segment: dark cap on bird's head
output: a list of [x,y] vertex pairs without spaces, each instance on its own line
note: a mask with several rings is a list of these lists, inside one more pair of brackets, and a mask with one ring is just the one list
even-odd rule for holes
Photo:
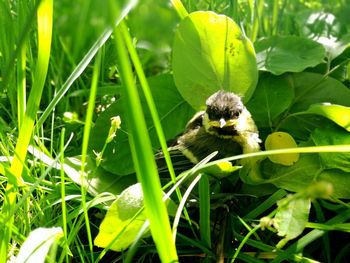
[[218,125],[213,124],[220,127],[233,125],[233,123],[228,121],[237,119],[242,112],[244,108],[243,104],[240,97],[233,93],[224,91],[221,90],[215,93],[208,98],[206,102],[206,112],[208,116],[209,121],[213,122],[215,121]]

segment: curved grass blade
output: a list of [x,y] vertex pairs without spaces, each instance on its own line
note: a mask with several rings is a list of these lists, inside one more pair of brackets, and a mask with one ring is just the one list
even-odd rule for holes
[[[99,50],[104,45],[111,35],[113,31],[113,27],[108,27],[95,42],[93,45],[73,71],[66,81],[62,86],[57,92],[57,93],[50,103],[46,108],[36,124],[40,127],[43,124],[55,107],[67,92],[70,88],[74,82],[84,71]],[[117,26],[127,15],[133,7],[137,4],[138,0],[130,0],[120,11],[119,15],[116,17],[114,25]]]
[[[120,63],[120,68],[121,78],[124,84],[125,102],[124,107],[126,107],[128,125],[130,129],[130,144],[137,177],[142,186],[144,197],[144,202],[147,215],[150,221],[150,229],[158,251],[160,258],[162,262],[178,262],[177,254],[175,244],[172,238],[170,224],[167,212],[166,207],[162,200],[163,195],[155,161],[153,157],[153,152],[142,109],[140,103],[139,95],[134,80],[128,55],[122,35],[121,29],[116,28],[114,32],[115,36],[115,42],[117,49],[117,53]],[[110,10],[115,13],[115,3],[110,0]]]
[[[2,210],[5,215],[11,215],[16,205],[16,196],[18,187],[23,184],[22,174],[24,167],[24,163],[27,153],[27,149],[29,145],[34,127],[34,122],[38,110],[47,74],[51,49],[52,31],[53,7],[53,0],[43,0],[40,4],[37,12],[38,26],[38,58],[34,74],[34,79],[28,102],[26,111],[20,127],[18,140],[16,145],[14,158],[11,164],[10,173],[15,176],[15,182],[9,182],[6,188],[5,196],[6,196]],[[14,219],[12,215],[8,221],[4,224],[0,230],[0,236],[2,237],[0,245],[0,262],[6,262],[7,258],[7,251],[10,241],[12,233],[12,226]]]

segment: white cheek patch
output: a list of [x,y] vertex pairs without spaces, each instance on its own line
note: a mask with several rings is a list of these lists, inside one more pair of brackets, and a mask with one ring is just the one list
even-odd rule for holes
[[[247,153],[259,151],[260,150],[260,146],[259,144],[261,141],[258,134],[257,128],[254,122],[251,117],[251,115],[248,110],[244,108],[237,121],[236,129],[240,136],[236,137],[236,140],[240,141],[241,144],[243,148],[243,153]],[[242,138],[246,138],[244,140],[240,139]],[[249,129],[246,128],[249,127]]]
[[242,112],[239,116],[237,120],[236,129],[239,132],[246,131],[247,127],[250,127],[251,125],[251,123],[249,123],[251,118],[251,116],[247,109],[245,107]]

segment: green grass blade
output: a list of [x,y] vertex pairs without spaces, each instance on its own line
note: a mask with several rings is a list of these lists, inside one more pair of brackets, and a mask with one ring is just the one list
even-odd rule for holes
[[186,10],[181,1],[182,0],[171,0],[171,4],[173,5],[175,9],[178,14],[178,15],[181,19],[185,18],[188,14],[187,10]]
[[[18,126],[20,127],[25,114],[26,106],[26,43],[23,43],[23,44],[20,48],[17,65],[17,106]],[[19,2],[18,5],[18,14],[19,12],[18,21],[18,29],[19,27],[20,29],[23,24],[26,17],[25,14],[25,7],[24,2]]]
[[199,187],[200,219],[200,233],[202,242],[208,246],[210,249],[211,245],[211,238],[210,217],[210,187],[208,175],[204,174],[203,174],[199,182]]
[[[167,144],[158,113],[151,93],[149,85],[144,72],[142,68],[142,65],[135,49],[133,45],[131,37],[127,28],[124,22],[121,22],[120,27],[127,48],[139,79],[141,87],[146,99],[152,118],[153,122],[162,150],[164,154],[169,171],[172,180],[175,185],[176,182],[175,173],[172,165],[169,153],[167,149]],[[181,199],[181,193],[177,191],[179,199]]]
[[287,191],[286,191],[283,189],[279,189],[273,194],[266,199],[266,200],[253,210],[243,217],[245,219],[255,219],[276,204],[277,201],[281,199],[287,195]]
[[183,210],[190,195],[194,187],[196,186],[200,179],[202,175],[203,174],[198,174],[192,181],[187,188],[181,201],[178,206],[177,212],[174,219],[173,224],[173,238],[175,241],[177,233],[177,229],[180,219],[181,215],[181,211]]
[[32,132],[34,127],[34,121],[36,118],[47,74],[50,55],[52,35],[52,28],[53,0],[43,0],[38,9],[38,61],[35,69],[33,85],[31,90],[23,123],[20,128],[19,136],[16,148],[16,154],[11,165],[11,170],[16,176],[19,181],[21,180],[21,176],[23,169],[23,162],[25,159]]
[[87,193],[85,183],[85,178],[83,178],[85,175],[85,165],[87,157],[88,147],[90,135],[90,132],[92,128],[93,115],[95,107],[95,103],[97,90],[99,75],[100,75],[101,53],[98,53],[94,66],[93,71],[92,82],[91,86],[87,112],[85,122],[84,129],[84,133],[82,146],[81,169],[81,186],[82,204],[84,211],[84,216],[87,233],[90,252],[91,257],[91,261],[94,262],[93,254],[93,244],[90,226],[88,211],[86,204],[86,195]]
[[251,34],[248,36],[252,42],[255,42],[257,38],[259,31],[260,21],[261,21],[260,17],[262,16],[264,5],[265,0],[256,0],[254,4],[254,8],[252,20],[252,26],[251,24],[252,29],[251,30]]
[[[61,193],[62,207],[61,205],[62,213],[62,225],[65,243],[64,243],[66,247],[67,244],[68,233],[67,216],[67,209],[65,197],[66,197],[66,190],[65,177],[65,173],[62,165],[60,170],[61,184]],[[61,133],[60,146],[60,163],[63,164],[64,162],[64,148],[65,132],[65,128],[63,128]],[[65,259],[67,263],[69,262],[68,253],[67,254],[67,249],[64,249]]]
[[271,35],[275,35],[277,32],[278,19],[279,11],[279,0],[274,0],[273,3],[272,17],[271,24]]
[[[75,68],[68,78],[62,86],[57,92],[51,101],[42,114],[37,123],[38,127],[42,126],[45,121],[50,115],[53,110],[67,92],[78,77],[82,74],[96,54],[106,42],[110,37],[113,31],[113,27],[109,27],[105,29],[105,30],[95,42],[80,62]],[[125,5],[119,14],[116,18],[114,25],[118,25],[123,18],[129,13],[132,8],[136,5],[137,1],[134,0],[129,2],[127,5]]]
[[[125,23],[122,22],[120,25],[121,30],[123,34],[124,39],[132,61],[139,79],[141,88],[142,88],[144,94],[151,114],[154,125],[166,162],[170,175],[171,179],[174,185],[176,182],[176,177],[169,153],[167,148],[167,144],[160,120],[149,86],[139,58],[135,49],[133,45],[131,37]],[[180,202],[182,198],[180,190],[176,188],[176,194]],[[185,207],[184,212],[185,216],[189,223],[191,222],[188,215],[186,208]]]
[[[144,202],[147,215],[150,221],[150,229],[158,251],[160,258],[163,262],[178,262],[175,244],[172,238],[170,224],[167,212],[166,207],[162,200],[163,195],[155,161],[153,155],[152,147],[139,98],[137,88],[135,84],[127,51],[119,27],[114,30],[115,36],[115,42],[120,65],[119,69],[123,83],[125,95],[125,106],[127,114],[126,118],[128,123],[131,149],[136,171],[137,177],[142,186],[144,197]],[[110,0],[110,10],[115,11],[115,3]]]
[[[40,4],[37,15],[38,19],[38,58],[34,75],[34,79],[24,119],[19,131],[19,135],[15,151],[16,153],[12,162],[10,170],[11,174],[15,175],[15,182],[9,182],[6,189],[6,197],[2,212],[6,215],[10,215],[16,204],[16,192],[17,186],[22,184],[22,173],[24,166],[24,161],[26,158],[28,145],[29,145],[34,126],[34,121],[36,118],[47,74],[51,48],[52,32],[53,4],[53,0],[43,0]],[[6,262],[7,252],[7,247],[10,243],[13,220],[13,215],[10,219],[0,231],[0,236],[2,236],[0,247],[0,262]]]

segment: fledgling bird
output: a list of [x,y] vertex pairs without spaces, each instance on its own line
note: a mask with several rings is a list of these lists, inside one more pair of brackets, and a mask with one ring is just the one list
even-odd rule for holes
[[[196,113],[193,118],[189,121],[183,134],[178,137],[175,144],[169,148],[176,171],[178,167],[184,168],[182,171],[189,168],[215,151],[219,151],[214,159],[219,159],[245,153],[256,152],[260,150],[260,141],[257,128],[251,115],[242,102],[241,98],[234,93],[220,90],[209,97],[206,102],[206,110]],[[185,156],[191,162],[181,161],[180,155]]]

